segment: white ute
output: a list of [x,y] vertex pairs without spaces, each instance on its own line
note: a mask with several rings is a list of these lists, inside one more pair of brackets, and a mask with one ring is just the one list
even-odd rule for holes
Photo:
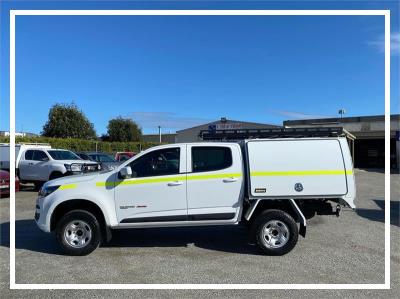
[[[352,160],[346,138],[340,137],[328,138],[292,138],[247,140],[239,143],[210,142],[162,145],[147,150],[125,162],[114,170],[90,174],[59,178],[45,183],[39,192],[36,206],[35,221],[44,232],[55,232],[60,246],[69,255],[85,255],[97,248],[101,242],[110,241],[112,229],[178,226],[227,225],[245,224],[249,226],[252,239],[268,255],[282,255],[293,249],[297,242],[299,234],[305,237],[306,219],[315,214],[338,214],[341,206],[346,206],[354,209],[355,189]],[[331,203],[337,206],[335,210]]]
[[[97,171],[101,168],[98,163],[88,160],[83,160],[73,152],[62,149],[52,149],[49,144],[17,144],[15,147],[15,157],[16,162],[15,166],[17,175],[22,183],[34,183],[36,188],[40,188],[41,185],[47,181],[64,176],[82,173],[86,171]],[[10,144],[0,144],[0,163],[3,169],[10,170]]]

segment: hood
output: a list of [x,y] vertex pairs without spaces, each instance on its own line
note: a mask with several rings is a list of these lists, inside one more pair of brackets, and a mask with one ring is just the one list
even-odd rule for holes
[[44,185],[48,186],[61,185],[71,184],[93,180],[97,178],[104,173],[100,172],[93,172],[89,173],[75,175],[67,176],[59,178],[46,182]]
[[117,168],[118,166],[122,164],[122,162],[114,161],[116,162],[102,162],[100,163],[102,170],[108,170],[106,169],[111,170]]
[[10,179],[9,172],[2,170],[0,170],[0,179],[9,179],[9,177]]
[[97,164],[97,162],[88,160],[53,160],[64,164]]

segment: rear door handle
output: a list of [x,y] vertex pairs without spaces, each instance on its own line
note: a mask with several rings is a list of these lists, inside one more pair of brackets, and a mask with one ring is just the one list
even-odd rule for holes
[[33,165],[35,164],[33,163],[28,163],[28,165],[32,166]]
[[181,181],[173,181],[175,182],[170,182],[166,185],[171,186],[178,186],[183,184],[183,182]]
[[223,179],[223,181],[224,183],[235,182],[239,179],[235,178],[231,177],[233,178],[227,178]]

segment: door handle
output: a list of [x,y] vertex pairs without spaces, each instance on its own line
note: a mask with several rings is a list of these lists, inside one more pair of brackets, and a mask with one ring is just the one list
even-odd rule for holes
[[239,179],[237,178],[230,177],[232,178],[227,178],[223,179],[223,181],[224,183],[235,182]]
[[170,182],[166,185],[171,186],[178,186],[183,184],[183,182],[181,181],[173,181],[175,182]]
[[32,162],[29,163],[27,164],[31,166],[34,165],[34,163],[30,163]]

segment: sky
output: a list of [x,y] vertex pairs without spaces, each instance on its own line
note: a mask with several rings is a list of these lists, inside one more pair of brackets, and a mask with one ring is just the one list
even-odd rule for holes
[[[106,133],[108,121],[115,117],[131,118],[139,124],[145,133],[156,133],[160,125],[164,134],[226,117],[230,119],[262,123],[281,124],[283,120],[328,117],[337,117],[339,109],[344,108],[347,116],[375,115],[384,113],[384,55],[383,48],[384,16],[16,16],[16,131],[40,133],[47,118],[50,107],[56,103],[75,103],[93,123],[98,135]],[[399,54],[400,34],[398,18],[399,2],[346,2],[289,1],[284,8],[281,3],[266,1],[241,2],[235,1],[177,3],[156,0],[149,3],[127,1],[110,3],[105,1],[37,2],[1,2],[1,53],[0,130],[9,130],[9,36],[8,17],[9,9],[230,9],[339,9],[391,9],[392,16],[391,93],[391,113],[399,113]]]

